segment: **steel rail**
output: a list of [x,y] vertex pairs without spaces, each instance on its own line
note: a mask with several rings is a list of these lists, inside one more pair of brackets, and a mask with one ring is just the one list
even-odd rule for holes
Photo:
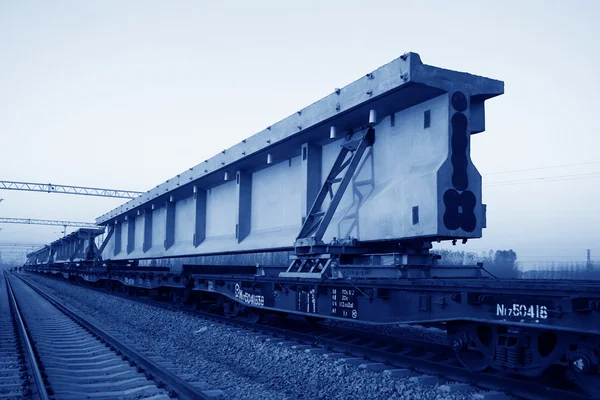
[[14,295],[13,289],[7,274],[5,271],[4,276],[6,283],[7,291],[10,299],[16,322],[17,323],[28,360],[33,377],[38,390],[38,394],[41,400],[49,400],[49,398],[44,381],[41,374],[30,339],[29,335],[19,309],[19,306]]
[[149,378],[160,384],[164,385],[171,394],[183,400],[209,400],[210,398],[201,391],[169,371],[157,365],[149,359],[97,326],[87,320],[38,287],[19,275],[15,275],[56,308],[101,339],[120,352],[144,370],[149,376]]
[[[445,348],[448,356],[455,353],[449,346],[380,334],[366,333],[362,330],[346,329],[327,325],[324,332],[307,333],[280,327],[259,324],[245,320],[238,320],[198,310],[192,311],[184,307],[149,299],[144,299],[68,281],[71,284],[143,303],[172,311],[183,311],[188,315],[240,328],[304,343],[365,359],[365,363],[370,362],[380,362],[392,368],[405,368],[424,374],[441,376],[448,380],[471,384],[478,388],[505,392],[506,394],[530,400],[563,400],[567,398],[574,400],[589,400],[593,397],[578,392],[545,386],[528,379],[518,379],[496,373],[472,372],[467,369],[454,357],[448,357],[438,361],[434,361],[427,358],[410,355],[411,347],[417,354],[426,346],[434,352],[443,352]],[[338,336],[350,336],[368,338],[383,342],[386,336],[394,340],[399,347],[406,346],[406,351],[393,352],[366,347],[362,344],[356,344],[324,336],[332,332],[338,333]]]

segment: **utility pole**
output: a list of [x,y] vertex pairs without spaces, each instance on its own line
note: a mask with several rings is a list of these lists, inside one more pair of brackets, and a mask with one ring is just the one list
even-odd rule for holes
[[586,268],[588,271],[592,271],[593,267],[592,268],[591,255],[591,250],[589,249],[587,249],[587,257]]

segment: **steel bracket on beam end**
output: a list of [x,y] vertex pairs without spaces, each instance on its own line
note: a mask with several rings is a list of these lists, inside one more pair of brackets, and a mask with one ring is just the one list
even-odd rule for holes
[[[341,150],[304,221],[303,225],[296,240],[296,247],[303,247],[323,244],[322,239],[337,208],[366,150],[374,143],[375,137],[375,131],[373,127],[368,127],[367,129],[350,135],[341,145]],[[330,201],[325,211],[321,211],[326,198],[329,193]],[[337,183],[337,188],[333,188]]]
[[[330,275],[333,267],[337,262],[340,254],[348,254],[363,253],[366,249],[360,247],[358,241],[352,238],[327,245],[322,240],[324,235],[349,184],[356,171],[365,152],[375,141],[375,131],[373,127],[369,127],[358,132],[350,134],[341,145],[341,149],[326,179],[316,197],[304,221],[295,243],[295,251],[296,255],[291,257],[291,263],[286,271],[280,273],[280,277],[298,277],[318,279]],[[329,193],[330,200],[326,210],[321,211]]]

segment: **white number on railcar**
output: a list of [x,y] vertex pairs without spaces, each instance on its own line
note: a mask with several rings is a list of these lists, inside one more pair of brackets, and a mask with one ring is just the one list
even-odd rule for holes
[[512,305],[498,304],[496,306],[496,316],[511,317],[516,317],[538,319],[548,319],[548,313],[547,306],[543,305],[528,305],[513,303]]
[[235,297],[252,306],[264,306],[264,296],[252,294],[241,290],[240,285],[236,283],[235,288]]

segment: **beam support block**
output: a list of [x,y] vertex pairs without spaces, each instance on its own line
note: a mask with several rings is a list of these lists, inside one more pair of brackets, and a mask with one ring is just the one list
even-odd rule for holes
[[308,143],[303,143],[301,150],[301,190],[302,196],[301,213],[302,211],[301,220],[302,224],[304,223],[305,219],[313,204],[322,186],[321,180],[322,168],[322,150],[321,146]]
[[236,225],[236,238],[239,243],[243,241],[249,234],[251,230],[251,208],[252,186],[252,174],[242,171],[238,171],[236,175],[237,212]]
[[198,246],[205,240],[206,234],[206,222],[207,200],[207,195],[206,190],[200,189],[194,186],[194,226],[193,243],[194,247]]

